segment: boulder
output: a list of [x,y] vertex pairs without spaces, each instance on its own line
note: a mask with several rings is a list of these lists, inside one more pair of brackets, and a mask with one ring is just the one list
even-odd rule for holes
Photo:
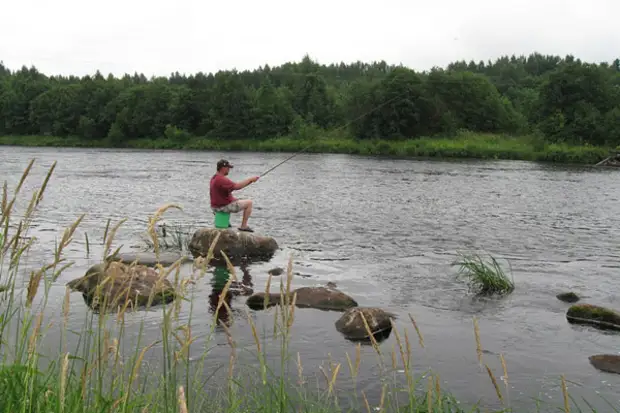
[[587,324],[602,329],[607,329],[620,330],[620,314],[613,310],[598,306],[589,304],[574,304],[567,311],[566,317],[569,322],[577,324]]
[[94,265],[89,268],[84,276],[71,281],[66,285],[72,290],[81,292],[84,299],[88,306],[97,312],[122,308],[142,307],[149,305],[156,305],[169,303],[176,298],[176,293],[171,283],[154,269],[143,265],[129,265],[114,261]]
[[[369,331],[378,340],[383,340],[387,338],[391,332],[392,328],[391,319],[395,318],[395,315],[379,308],[367,307],[356,307],[346,310],[344,313],[335,323],[336,329],[348,339],[353,341],[366,340],[370,339]],[[368,330],[366,327],[363,318],[365,318],[368,325]]]
[[566,293],[562,293],[555,295],[557,296],[555,297],[561,301],[568,303],[575,303],[579,301],[580,297],[576,294],[572,292],[564,292]]
[[195,231],[189,244],[188,249],[194,258],[201,257],[206,257],[211,245],[219,233],[219,237],[213,251],[213,262],[217,263],[226,262],[220,252],[223,251],[234,264],[244,261],[262,260],[267,261],[272,258],[275,252],[279,247],[274,238],[247,232],[230,229],[203,228]]
[[181,264],[192,260],[190,258],[179,253],[166,251],[164,252],[159,252],[158,256],[153,252],[123,253],[119,253],[111,255],[105,258],[108,261],[117,261],[126,264],[131,264],[135,261],[138,264],[150,267],[155,267],[158,263],[165,267],[171,266],[181,258]]
[[611,373],[620,374],[620,355],[604,354],[597,355],[593,355],[588,358],[591,364],[596,368],[601,371]]
[[[352,307],[357,307],[357,302],[352,298],[339,290],[332,284],[328,284],[327,287],[320,286],[316,287],[301,287],[294,290],[289,293],[289,303],[292,303],[293,297],[296,293],[296,307],[305,308],[312,308],[324,310],[344,311]],[[252,309],[256,310],[265,308],[264,304],[266,292],[260,292],[254,294],[247,299],[246,304]],[[273,306],[280,304],[281,297],[281,293],[269,293],[267,308]]]

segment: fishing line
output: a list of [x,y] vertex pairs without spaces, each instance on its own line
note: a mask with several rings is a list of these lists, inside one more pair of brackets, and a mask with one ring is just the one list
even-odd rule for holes
[[[339,127],[333,130],[336,131],[342,129],[346,127],[376,110],[401,97],[411,92],[407,91],[388,100],[377,106]],[[284,160],[273,167],[264,172],[258,176],[262,177],[299,154],[304,152],[311,147],[317,143],[321,139],[316,139],[315,142],[308,145]]]

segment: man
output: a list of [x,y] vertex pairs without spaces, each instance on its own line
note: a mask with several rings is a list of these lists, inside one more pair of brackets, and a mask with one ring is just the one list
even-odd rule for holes
[[233,167],[228,161],[223,159],[217,162],[217,171],[210,181],[210,191],[211,207],[214,213],[219,212],[237,213],[243,210],[243,216],[241,225],[238,229],[242,231],[254,232],[248,225],[248,220],[251,214],[253,204],[252,200],[238,200],[232,196],[231,192],[235,190],[239,190],[258,180],[258,176],[251,177],[239,182],[232,181],[227,176]]

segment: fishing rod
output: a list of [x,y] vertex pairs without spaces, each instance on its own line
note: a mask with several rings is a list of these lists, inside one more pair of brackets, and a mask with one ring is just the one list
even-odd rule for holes
[[[345,128],[346,127],[369,114],[378,109],[399,98],[410,92],[406,91],[388,100],[366,112],[341,126],[335,129],[334,131]],[[304,152],[311,147],[317,143],[320,139],[316,139],[315,142],[308,145],[284,160],[273,167],[264,172],[258,176],[262,177],[299,154]]]

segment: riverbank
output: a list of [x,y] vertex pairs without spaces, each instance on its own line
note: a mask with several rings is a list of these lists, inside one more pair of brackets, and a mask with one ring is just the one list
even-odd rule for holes
[[[337,138],[330,136],[318,139],[298,139],[287,137],[264,140],[242,140],[226,141],[201,138],[171,139],[167,138],[127,140],[122,147],[134,149],[243,151],[260,152],[296,152],[304,149],[309,153],[332,153],[374,156],[383,156],[439,158],[490,159],[515,160],[593,165],[609,156],[610,148],[561,144],[550,144],[542,142],[539,137],[527,136],[516,137],[500,135],[463,132],[449,138],[424,138],[399,141],[357,141],[346,138]],[[95,141],[76,138],[63,138],[51,136],[2,136],[0,140],[0,145],[13,145],[35,147],[71,147],[108,148],[115,147],[106,140]]]

